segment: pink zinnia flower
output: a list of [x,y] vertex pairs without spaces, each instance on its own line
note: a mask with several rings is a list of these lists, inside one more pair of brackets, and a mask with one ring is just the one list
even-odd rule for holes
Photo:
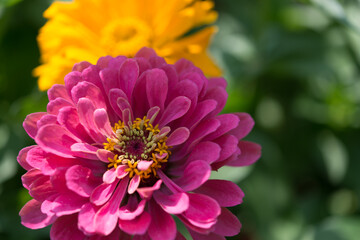
[[200,70],[187,60],[180,60],[174,65],[168,64],[151,49],[143,48],[134,58],[118,57],[102,57],[95,66],[84,62],[75,65],[72,72],[65,77],[65,85],[54,85],[48,92],[49,101],[46,112],[29,114],[23,124],[30,137],[34,138],[36,145],[21,149],[17,160],[28,172],[21,177],[23,184],[33,198],[20,211],[22,224],[35,230],[52,224],[50,239],[118,239],[142,239],[167,240],[184,238],[177,230],[173,216],[179,217],[194,239],[219,239],[238,234],[241,224],[233,214],[225,208],[240,204],[244,195],[240,188],[232,182],[223,180],[209,180],[211,171],[224,166],[244,166],[254,163],[260,156],[260,146],[254,143],[240,140],[249,133],[255,123],[247,113],[226,114],[218,115],[223,108],[227,99],[226,82],[223,78],[207,79]]

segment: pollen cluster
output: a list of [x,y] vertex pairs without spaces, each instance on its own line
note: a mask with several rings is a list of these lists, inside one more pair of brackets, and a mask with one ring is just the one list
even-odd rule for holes
[[[125,165],[129,167],[124,171],[129,172],[130,178],[138,174],[142,180],[148,179],[152,176],[157,177],[157,173],[156,170],[161,168],[168,160],[170,153],[169,148],[166,144],[166,136],[167,132],[163,133],[162,134],[157,124],[155,127],[147,117],[142,118],[138,118],[133,121],[126,124],[124,122],[120,121],[113,126],[114,137],[108,137],[107,142],[103,144],[105,149],[114,153],[115,154],[114,158],[109,158],[108,168],[117,168],[118,166]],[[144,166],[140,167],[138,165],[141,161]]]

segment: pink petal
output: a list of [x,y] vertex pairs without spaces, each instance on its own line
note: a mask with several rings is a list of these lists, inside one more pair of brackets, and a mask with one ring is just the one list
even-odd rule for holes
[[83,125],[80,124],[78,113],[75,107],[66,107],[61,109],[60,109],[59,113],[57,117],[57,121],[64,127],[68,130],[73,134],[85,142],[89,142],[87,143],[93,142],[87,133]]
[[137,196],[133,195],[130,195],[129,198],[128,203],[120,208],[119,211],[119,218],[123,220],[131,220],[138,216],[143,212],[146,205],[147,200],[141,200],[140,203],[138,203]]
[[22,149],[20,151],[17,157],[17,160],[20,165],[26,170],[31,170],[29,169],[34,168],[32,166],[28,164],[26,160],[28,152],[33,148],[37,146],[35,145],[33,146],[29,146]]
[[107,67],[103,69],[102,69],[99,74],[104,87],[106,92],[108,92],[112,89],[119,89],[120,85],[119,84],[118,78],[119,80],[119,68],[113,68]]
[[149,209],[151,217],[151,222],[149,227],[148,232],[149,235],[152,240],[171,240],[175,239],[177,231],[176,228],[175,222],[171,216],[163,210],[160,207],[155,201],[150,201],[149,205]]
[[48,97],[49,101],[55,100],[57,98],[62,98],[70,102],[72,102],[72,100],[68,94],[66,89],[64,85],[58,84],[54,84],[47,92]]
[[212,113],[212,115],[216,115],[221,112],[225,105],[227,100],[228,95],[225,89],[221,87],[217,87],[210,89],[207,93],[204,99],[211,99],[216,101],[217,103],[217,105],[215,109]]
[[52,185],[48,176],[40,176],[42,177],[38,177],[30,186],[29,194],[35,199],[39,201],[43,201],[49,197],[50,196],[56,193],[56,192]]
[[217,102],[211,99],[210,99],[197,103],[196,107],[194,110],[193,114],[186,119],[185,126],[189,128],[190,129],[192,129],[203,119],[211,112],[216,108],[217,104]]
[[186,151],[187,152],[194,146],[198,143],[205,137],[209,134],[217,130],[217,129],[220,125],[220,123],[218,120],[214,119],[210,119],[202,122],[193,130],[192,131],[188,140],[184,147],[184,149],[188,149],[183,153],[184,156]]
[[50,167],[48,163],[47,158],[50,154],[46,152],[40,147],[36,146],[36,147],[30,149],[27,154],[26,158],[26,162],[31,166],[34,168],[38,169],[46,173],[48,173],[48,171]]
[[133,90],[133,93],[131,101],[133,108],[134,112],[134,116],[139,117],[143,117],[146,113],[150,107],[147,98],[146,87],[147,75],[150,71],[145,71],[138,79]]
[[146,212],[143,212],[142,214],[134,219],[130,220],[123,220],[119,219],[119,227],[125,232],[131,235],[136,235],[134,234],[142,235],[146,233],[150,224],[151,220],[150,214]]
[[70,192],[69,192],[65,194],[62,194],[56,198],[55,199],[52,203],[51,211],[54,212],[59,218],[59,216],[68,215],[79,212],[81,208],[84,204],[88,202],[87,198],[82,197],[77,194]]
[[31,138],[35,138],[36,135],[38,130],[37,123],[41,118],[43,116],[47,114],[48,113],[38,112],[37,113],[33,113],[28,115],[27,116],[24,121],[23,124],[23,126],[25,130]]
[[150,167],[153,162],[153,161],[142,160],[138,162],[137,169],[145,171],[146,170]]
[[221,126],[214,132],[208,135],[205,140],[212,140],[217,138],[230,131],[238,126],[240,120],[239,119],[236,115],[232,114],[223,114],[216,117],[216,119],[220,122]]
[[183,143],[189,138],[190,132],[187,128],[183,127],[179,127],[181,128],[178,128],[170,134],[171,135],[167,138],[166,143],[169,146],[174,146],[179,145]]
[[234,236],[240,233],[241,225],[241,224],[237,217],[233,214],[227,209],[222,207],[221,212],[221,213],[216,224],[215,223],[215,228],[214,233],[223,236]]
[[186,193],[177,193],[169,195],[165,194],[160,191],[158,191],[154,193],[154,198],[159,205],[163,208],[163,210],[170,214],[180,214],[187,210],[189,206],[189,199]]
[[79,157],[91,160],[98,160],[98,158],[96,154],[98,149],[98,148],[86,143],[76,143],[72,145],[71,146],[71,150],[73,153],[73,155]]
[[72,96],[71,93],[72,88],[78,84],[79,82],[83,81],[82,77],[80,72],[71,72],[67,74],[64,79],[65,85],[67,91],[69,96]]
[[160,67],[166,74],[168,78],[168,86],[169,90],[174,88],[178,82],[178,75],[174,66],[172,65],[167,64]]
[[130,181],[128,188],[128,192],[129,194],[133,194],[137,189],[140,183],[140,177],[139,175],[135,175]]
[[141,198],[144,199],[150,199],[152,196],[153,192],[159,189],[160,189],[162,182],[163,181],[159,179],[153,186],[149,187],[147,187],[137,188],[137,191]]
[[118,183],[118,181],[114,181],[116,182],[109,184],[104,183],[95,188],[90,197],[90,201],[94,204],[98,206],[102,205],[108,201],[112,195]]
[[230,181],[224,180],[207,180],[209,181],[205,182],[202,186],[195,190],[196,193],[200,193],[204,195],[206,195],[216,200],[220,206],[225,207],[230,207],[235,206],[242,203],[244,195],[244,194],[238,185]]
[[38,201],[34,199],[32,199],[23,206],[19,213],[19,214],[21,218],[21,223],[25,226],[31,229],[38,229],[43,228],[53,223],[56,219],[54,215],[47,215],[41,212],[41,202]]
[[143,57],[148,59],[149,58],[155,56],[157,56],[156,52],[151,48],[146,47],[142,47],[136,54],[135,57]]
[[72,67],[72,71],[75,71],[82,72],[82,71],[92,65],[90,64],[92,63],[90,63],[86,61],[84,61],[74,64],[73,69]]
[[96,214],[94,220],[94,225],[96,229],[96,232],[103,235],[108,235],[115,229],[117,221],[118,221],[118,213],[120,205],[121,202],[126,192],[126,188],[128,184],[128,178],[126,178],[121,180],[114,193],[110,200],[102,207],[100,209]]
[[92,173],[90,169],[83,167],[79,165],[74,165],[67,170],[65,175],[66,179],[66,184],[69,189],[81,196],[85,197],[89,197],[99,182],[97,182]]
[[151,239],[148,234],[144,234],[146,235],[136,235],[131,239],[134,240],[151,240]]
[[102,108],[106,109],[107,108],[103,94],[99,88],[95,85],[89,82],[83,81],[84,82],[79,82],[76,86],[72,88],[71,93],[74,103],[78,103],[78,101],[82,98],[92,99],[91,100],[93,104],[94,104],[95,108]]
[[183,174],[184,175],[179,178],[174,180],[175,183],[179,186],[186,192],[191,191],[197,188],[207,181],[210,176],[211,172],[211,168],[210,168],[209,164],[204,161],[200,160],[196,160],[191,162],[187,165]]
[[258,160],[261,156],[261,146],[258,144],[252,142],[244,141],[240,141],[238,145],[241,151],[241,154],[233,161],[226,163],[226,165],[233,166],[247,166],[252,164]]
[[154,121],[155,120],[157,116],[160,111],[160,108],[156,106],[151,108],[148,111],[146,117],[147,115],[147,118]]
[[40,170],[36,169],[31,169],[23,175],[22,176],[21,178],[23,186],[27,189],[30,190],[30,185],[39,178],[43,176],[42,172]]
[[112,183],[116,180],[117,174],[115,170],[117,169],[114,168],[112,168],[108,170],[103,174],[103,182],[107,184],[111,184]]
[[123,62],[123,63],[120,68],[120,72],[119,76],[120,82],[120,88],[125,92],[128,97],[128,99],[131,99],[131,96],[137,79],[139,75],[139,67],[135,59],[128,59]]
[[219,161],[225,160],[238,151],[239,151],[238,144],[238,140],[235,136],[229,135],[224,135],[221,137],[217,138],[214,142],[218,144],[221,148],[220,156],[218,160]]
[[57,117],[56,115],[48,114],[41,117],[42,118],[38,121],[37,122],[37,126],[39,130],[42,126],[44,126],[50,124],[58,124],[57,121]]
[[213,199],[205,195],[200,194],[188,193],[189,201],[189,208],[181,215],[184,217],[193,225],[200,228],[208,229],[212,227],[216,222],[217,217],[220,215],[221,211],[220,207],[217,202]]
[[64,216],[57,219],[52,226],[51,230],[50,231],[50,238],[53,240],[62,240],[66,239],[77,240],[83,240],[85,239],[85,235],[78,229],[77,222],[77,215],[73,214],[75,215]]
[[97,127],[102,134],[106,136],[110,136],[114,134],[110,124],[109,118],[106,110],[102,108],[103,109],[96,109],[94,112],[94,121]]
[[209,164],[216,161],[220,156],[221,149],[219,145],[215,143],[211,142],[202,142],[198,144],[197,144],[191,152],[186,162],[190,162],[199,159],[206,161]]
[[147,71],[146,80],[146,91],[148,102],[150,106],[150,107],[157,106],[161,108],[159,109],[164,109],[164,103],[167,95],[168,89],[168,80],[166,75],[164,71],[159,69],[153,69],[148,72]]
[[210,78],[209,80],[208,89],[210,89],[216,87],[221,87],[225,89],[226,89],[227,85],[227,81],[223,78],[219,77],[215,78]]
[[162,115],[162,116],[159,122],[159,128],[161,128],[171,122],[185,115],[189,109],[191,104],[191,102],[189,98],[182,96],[178,96],[169,103],[166,108]]
[[121,98],[125,99],[129,104],[129,101],[126,94],[120,89],[116,88],[114,88],[110,90],[108,95],[109,95],[110,104],[112,108],[119,117],[123,116],[122,115],[122,111],[123,111],[118,104],[118,99]]
[[78,225],[79,229],[87,234],[94,234],[95,232],[94,219],[95,215],[99,208],[99,207],[96,206],[90,203],[87,203],[83,205],[79,213],[78,218]]
[[66,107],[72,107],[73,105],[73,103],[63,98],[57,98],[51,101],[47,104],[47,112],[50,114],[56,115],[58,114],[60,109]]
[[36,143],[43,149],[48,152],[64,157],[72,157],[71,145],[75,143],[82,141],[79,139],[64,128],[58,125],[53,124],[51,125],[45,125],[39,130],[35,139]]
[[250,115],[246,113],[235,113],[235,115],[237,115],[240,120],[239,124],[238,124],[237,128],[233,129],[230,133],[230,134],[235,136],[239,139],[241,139],[248,135],[249,133],[252,129],[254,125],[254,121]]
[[123,166],[119,166],[116,168],[116,172],[117,178],[121,179],[128,175],[129,172],[124,171],[129,167],[126,165],[121,165]]
[[221,236],[217,234],[210,232],[212,233],[205,234],[201,234],[197,232],[193,231],[189,229],[189,233],[190,233],[193,239],[194,240],[225,240],[227,239],[223,236]]
[[95,123],[94,118],[95,107],[91,101],[89,99],[85,98],[81,98],[78,102],[77,108],[78,108],[79,119],[80,123],[84,126],[89,135],[91,136],[94,141],[98,143],[102,143],[106,142],[106,137],[102,134],[99,131]]
[[108,158],[113,159],[115,155],[111,152],[107,150],[103,149],[98,149],[96,153],[97,156],[99,160],[105,163],[109,163],[109,162]]

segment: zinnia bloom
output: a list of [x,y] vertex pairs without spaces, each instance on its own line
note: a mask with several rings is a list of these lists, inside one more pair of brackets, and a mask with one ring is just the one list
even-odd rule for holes
[[75,0],[71,2],[56,1],[45,11],[44,16],[48,21],[40,31],[38,38],[42,65],[34,70],[34,74],[39,77],[38,85],[41,90],[47,90],[54,84],[62,84],[66,74],[70,72],[74,64],[83,60],[95,64],[99,57],[109,55],[115,57],[121,55],[132,57],[144,46],[153,48],[159,56],[165,57],[166,61],[172,64],[182,58],[188,59],[203,70],[207,76],[220,76],[221,72],[211,59],[206,51],[211,37],[216,30],[214,26],[210,26],[217,18],[217,13],[212,10],[213,6],[212,0],[173,0],[169,1],[157,0]]
[[109,56],[100,58],[95,66],[85,61],[73,66],[73,70],[65,78],[65,85],[54,85],[48,92],[49,101],[46,112],[29,114],[23,125],[29,136],[33,138],[37,145],[24,148],[19,152],[18,161],[27,171],[22,178],[23,184],[33,198],[20,211],[22,224],[35,230],[52,224],[50,239],[131,239],[171,240],[184,238],[177,230],[174,217],[178,218],[186,227],[194,239],[219,239],[239,233],[241,225],[237,218],[226,208],[240,204],[244,195],[240,188],[230,181],[209,179],[211,170],[216,170],[223,166],[244,166],[254,163],[260,156],[260,146],[254,143],[240,140],[250,132],[254,123],[251,117],[245,113],[226,114],[218,115],[223,108],[227,99],[226,82],[223,78],[206,79],[201,70],[186,60],[180,60],[173,65],[168,64],[151,49],[143,48],[132,58],[121,56],[114,58]]

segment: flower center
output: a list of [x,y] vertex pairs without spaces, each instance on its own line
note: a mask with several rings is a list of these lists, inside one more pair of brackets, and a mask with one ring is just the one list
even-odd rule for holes
[[108,168],[116,168],[119,166],[124,165],[128,167],[125,171],[129,172],[129,177],[131,178],[136,175],[139,175],[142,180],[150,178],[151,176],[158,177],[156,170],[162,168],[168,160],[170,153],[169,148],[166,144],[166,136],[168,132],[159,130],[158,125],[153,126],[150,119],[145,117],[142,119],[138,118],[126,125],[120,121],[113,126],[114,136],[107,138],[107,143],[103,144],[105,149],[114,153],[115,155],[113,159],[109,158]]
[[119,19],[111,21],[110,23],[106,25],[102,32],[102,42],[103,47],[107,50],[109,54],[117,56],[118,55],[122,55],[133,56],[139,50],[139,46],[149,46],[149,42],[151,35],[151,30],[147,24],[139,19],[127,18],[123,19]]

